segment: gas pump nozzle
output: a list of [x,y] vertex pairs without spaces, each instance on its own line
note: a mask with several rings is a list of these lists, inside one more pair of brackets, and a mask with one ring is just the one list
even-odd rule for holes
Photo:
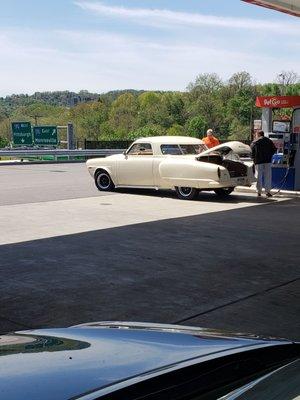
[[291,166],[293,165],[293,161],[294,157],[293,156],[293,152],[292,135],[291,133],[286,133],[284,137],[283,152],[283,156],[282,163],[286,165]]

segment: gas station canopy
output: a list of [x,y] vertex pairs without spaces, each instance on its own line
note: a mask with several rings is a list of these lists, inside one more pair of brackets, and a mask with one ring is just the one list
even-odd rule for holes
[[300,0],[241,0],[243,1],[257,5],[268,8],[287,13],[296,16],[300,17]]

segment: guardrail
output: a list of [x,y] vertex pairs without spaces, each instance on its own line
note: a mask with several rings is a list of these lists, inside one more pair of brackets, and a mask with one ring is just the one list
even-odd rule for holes
[[78,150],[56,149],[0,149],[0,156],[6,157],[10,157],[10,156],[14,157],[39,156],[43,156],[50,155],[55,157],[58,156],[67,156],[74,157],[81,156],[85,157],[96,156],[106,156],[116,154],[120,154],[126,149],[90,149]]

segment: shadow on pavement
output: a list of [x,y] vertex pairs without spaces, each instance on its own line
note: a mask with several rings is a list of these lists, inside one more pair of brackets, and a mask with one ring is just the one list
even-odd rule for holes
[[300,257],[299,238],[300,208],[298,199],[254,207],[132,225],[65,236],[0,246],[0,332],[35,327],[66,326],[79,323],[101,320],[124,320],[172,323],[180,321],[186,325],[193,325],[300,339],[299,307]]
[[[237,204],[241,203],[262,204],[271,204],[279,199],[275,197],[270,198],[262,197],[258,198],[257,196],[249,195],[245,193],[240,194],[234,193],[226,197],[217,196],[214,192],[208,191],[199,192],[199,196],[193,201],[198,202],[204,201],[205,202],[222,203]],[[125,193],[129,195],[137,195],[153,197],[169,198],[178,201],[186,201],[178,199],[175,192],[171,190],[157,190],[143,189],[125,189],[116,189],[116,193]]]

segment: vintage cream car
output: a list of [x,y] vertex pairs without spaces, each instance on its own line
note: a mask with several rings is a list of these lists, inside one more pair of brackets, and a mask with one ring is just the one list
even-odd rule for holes
[[122,154],[87,160],[88,171],[95,181],[96,187],[101,191],[111,191],[115,188],[125,188],[174,189],[180,199],[194,199],[200,191],[213,191],[218,195],[229,195],[237,185],[250,186],[254,180],[253,162],[241,162],[239,155],[249,155],[250,147],[240,142],[230,142],[220,145],[208,150],[203,141],[197,138],[173,136],[160,136],[138,139]]

